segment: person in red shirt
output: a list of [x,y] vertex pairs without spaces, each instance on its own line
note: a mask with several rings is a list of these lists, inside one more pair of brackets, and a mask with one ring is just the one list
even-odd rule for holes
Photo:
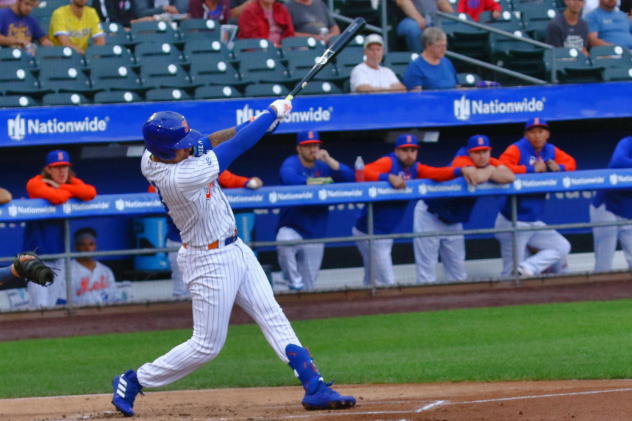
[[474,21],[478,22],[480,13],[486,11],[493,11],[492,15],[494,19],[499,19],[501,15],[501,8],[500,4],[493,0],[460,0],[457,9],[457,13],[465,13],[471,17]]
[[284,38],[296,36],[290,13],[284,5],[273,0],[257,0],[245,8],[239,17],[238,22],[239,27],[238,38],[243,39],[255,38],[266,39],[273,43],[275,46],[280,47],[281,42]]

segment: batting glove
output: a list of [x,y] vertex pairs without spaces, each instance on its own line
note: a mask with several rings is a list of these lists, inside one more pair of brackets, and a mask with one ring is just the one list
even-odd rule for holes
[[290,115],[292,108],[291,101],[285,100],[275,100],[271,105],[272,108],[276,110],[278,120],[281,120]]

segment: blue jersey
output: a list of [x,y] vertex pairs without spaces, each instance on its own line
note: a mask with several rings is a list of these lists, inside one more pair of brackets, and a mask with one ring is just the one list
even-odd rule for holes
[[[593,206],[598,207],[605,202],[607,210],[623,218],[632,219],[632,191],[628,190],[613,190],[603,191],[597,193],[593,200]],[[614,152],[608,167],[612,169],[627,168],[632,168],[632,136],[628,136],[621,140],[617,145]]]
[[[305,239],[311,239],[325,236],[328,217],[328,206],[295,206],[293,207],[285,207],[281,209],[280,217],[277,230],[282,227],[292,228],[297,232]],[[284,185],[305,185],[308,178],[325,177],[330,177],[337,182],[351,182],[355,181],[355,172],[345,165],[341,163],[338,171],[333,170],[329,165],[322,161],[316,159],[314,167],[308,168],[303,166],[298,155],[294,155],[286,159],[282,165],[280,172],[281,183]]]
[[11,266],[6,266],[8,267],[4,267],[0,268],[0,284],[15,279],[15,278],[11,270]]

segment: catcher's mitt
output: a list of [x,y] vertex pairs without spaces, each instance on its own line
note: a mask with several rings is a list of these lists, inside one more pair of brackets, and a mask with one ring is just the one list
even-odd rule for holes
[[[13,264],[16,273],[27,281],[33,282],[43,286],[47,286],[53,283],[56,275],[52,269],[46,265],[36,256],[34,252],[25,252],[17,254]],[[29,260],[21,261],[22,256],[33,256],[34,258]]]

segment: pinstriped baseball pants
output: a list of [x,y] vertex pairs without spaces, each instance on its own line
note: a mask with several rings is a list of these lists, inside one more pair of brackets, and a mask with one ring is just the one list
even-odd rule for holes
[[280,359],[286,363],[290,362],[285,355],[285,347],[290,344],[301,345],[283,311],[275,299],[269,281],[251,249],[239,239],[234,244],[209,251],[203,247],[195,247],[181,248],[178,255],[178,264],[183,273],[184,281],[192,295],[194,330],[192,338],[151,363],[144,364],[137,372],[139,381],[142,386],[152,388],[163,386],[182,378],[216,357],[225,343],[232,306],[236,303],[256,321],[268,341]]

